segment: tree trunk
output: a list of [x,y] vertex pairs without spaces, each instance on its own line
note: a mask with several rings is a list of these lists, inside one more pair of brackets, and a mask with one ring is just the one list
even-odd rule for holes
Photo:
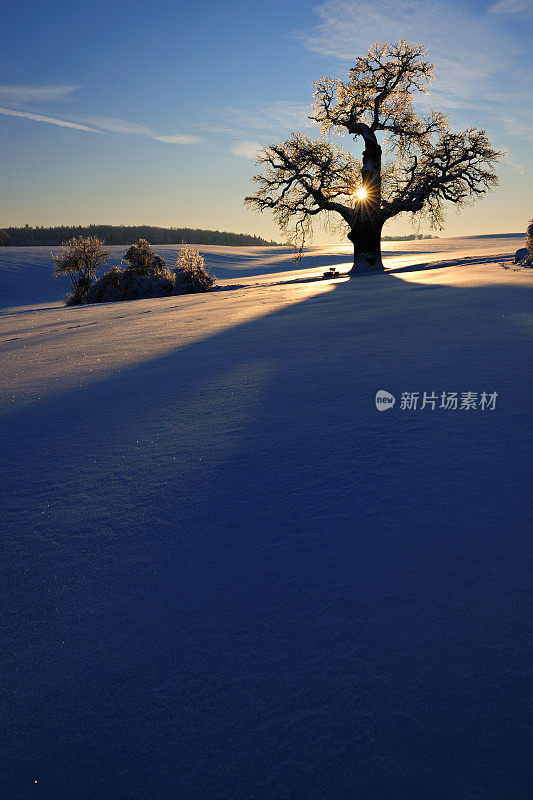
[[354,275],[362,273],[384,271],[381,256],[381,233],[384,221],[381,209],[381,166],[382,152],[374,132],[367,126],[359,123],[353,131],[363,137],[365,145],[362,162],[362,185],[366,192],[366,196],[357,203],[354,210],[348,237],[354,245],[354,262],[349,275]]
[[356,275],[371,272],[380,272],[384,270],[381,254],[381,234],[383,222],[379,217],[366,216],[357,219],[348,236],[354,247],[354,259],[353,266],[349,274]]

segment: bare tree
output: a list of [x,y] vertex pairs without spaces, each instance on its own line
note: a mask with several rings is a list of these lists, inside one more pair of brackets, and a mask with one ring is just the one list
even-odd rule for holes
[[529,223],[526,232],[526,247],[528,251],[531,258],[533,258],[533,218]]
[[138,242],[130,246],[123,255],[124,261],[128,264],[128,269],[140,275],[147,276],[157,273],[165,269],[166,263],[164,259],[153,251],[147,240],[140,238]]
[[[270,209],[285,236],[293,243],[300,258],[305,240],[311,231],[313,218],[321,213],[329,225],[336,217],[354,246],[354,262],[351,274],[382,270],[381,249],[381,231],[386,220],[403,213],[426,215],[433,227],[442,227],[444,206],[447,201],[461,205],[483,194],[498,182],[493,169],[501,154],[494,150],[485,132],[471,127],[457,134],[449,131],[446,117],[438,111],[421,117],[413,108],[413,94],[426,91],[434,76],[434,66],[423,60],[428,48],[401,40],[398,44],[373,44],[365,56],[358,57],[346,83],[334,77],[324,77],[315,82],[313,120],[321,125],[321,136],[316,140],[295,132],[284,142],[263,148],[256,163],[264,170],[253,178],[258,185],[255,194],[245,198],[245,203],[258,210]],[[361,160],[331,143],[331,133],[348,134],[362,141],[364,148]],[[377,134],[383,134],[384,158]]]
[[182,294],[206,292],[213,288],[216,281],[214,277],[207,272],[204,258],[195,246],[183,242],[177,254],[176,264],[176,268],[174,272],[175,278],[175,290],[176,294]]
[[60,251],[51,255],[54,263],[53,277],[69,276],[71,283],[72,291],[66,301],[66,305],[76,305],[82,303],[95,279],[98,268],[106,264],[110,257],[110,252],[105,249],[102,241],[96,237],[90,236],[85,238],[81,236],[74,237],[64,244]]

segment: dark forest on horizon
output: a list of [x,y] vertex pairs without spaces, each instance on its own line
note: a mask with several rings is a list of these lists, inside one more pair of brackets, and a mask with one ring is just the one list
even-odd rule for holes
[[266,246],[278,244],[275,242],[266,240],[259,236],[249,234],[186,228],[167,228],[145,225],[133,226],[93,224],[86,226],[63,226],[45,227],[41,226],[5,227],[0,230],[0,245],[9,246],[60,246],[73,237],[84,236],[96,236],[108,245],[127,245],[142,238],[155,245],[184,243],[191,244],[238,246]]
[[[138,226],[91,225],[85,226],[57,226],[51,227],[37,226],[5,227],[0,229],[0,246],[59,246],[76,236],[96,236],[108,245],[128,245],[141,238],[149,241],[152,245],[181,244],[236,246],[279,246],[283,243],[266,240],[259,236],[248,234],[188,228],[168,228],[142,225]],[[382,241],[406,241],[439,238],[431,235],[414,233],[401,236],[383,236]]]

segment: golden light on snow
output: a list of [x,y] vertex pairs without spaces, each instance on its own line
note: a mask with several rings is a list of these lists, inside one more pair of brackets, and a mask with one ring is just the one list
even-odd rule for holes
[[355,195],[356,199],[361,200],[365,199],[367,195],[367,191],[364,187],[360,187],[355,193]]

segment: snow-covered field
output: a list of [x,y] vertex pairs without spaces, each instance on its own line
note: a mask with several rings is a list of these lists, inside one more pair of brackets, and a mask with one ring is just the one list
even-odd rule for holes
[[[528,517],[531,493],[531,269],[514,269],[509,258],[523,238],[475,238],[385,243],[387,273],[350,280],[314,280],[329,265],[349,268],[349,250],[341,247],[312,247],[297,270],[286,248],[201,248],[222,289],[203,295],[70,308],[58,302],[67,285],[49,278],[49,248],[0,249],[3,561],[2,574],[4,796],[9,799],[108,800],[524,800],[529,797],[526,690],[530,657],[527,642]],[[477,409],[440,409],[441,392],[477,392]],[[403,392],[436,393],[436,408],[401,409]],[[381,388],[396,396],[395,408],[378,413],[373,398]],[[482,393],[498,393],[494,410],[479,408]],[[159,247],[171,260],[177,248]]]
[[[0,307],[52,302],[61,299],[68,291],[68,281],[53,279],[51,273],[51,254],[58,251],[59,247],[10,247],[0,249]],[[383,249],[386,265],[390,267],[439,260],[514,252],[524,245],[524,236],[501,235],[493,237],[474,237],[425,240],[414,242],[383,242]],[[204,255],[208,268],[220,279],[225,281],[271,273],[294,271],[291,249],[286,247],[232,247],[202,246],[199,251]],[[354,255],[348,242],[346,245],[313,246],[306,248],[305,255],[297,274],[322,274],[324,267],[337,266],[348,269]],[[169,268],[174,266],[179,246],[154,246],[153,248],[166,259]],[[112,257],[108,265],[119,265],[126,246],[111,246]]]

